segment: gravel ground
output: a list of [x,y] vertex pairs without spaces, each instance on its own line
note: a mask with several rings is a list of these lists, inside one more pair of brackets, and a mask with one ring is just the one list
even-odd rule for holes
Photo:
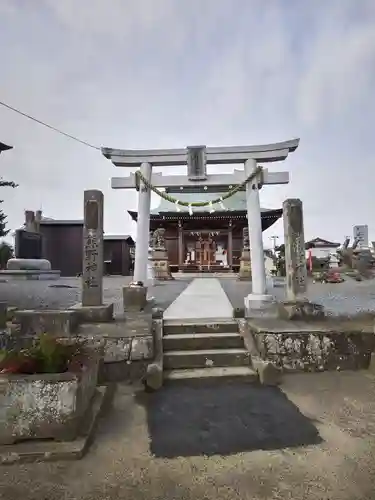
[[[270,500],[274,499],[313,500],[370,500],[374,498],[375,464],[375,377],[365,372],[332,373],[287,375],[280,392],[249,388],[247,398],[244,388],[234,387],[233,394],[203,387],[201,391],[172,390],[155,394],[135,393],[133,388],[119,384],[111,409],[102,416],[93,445],[85,458],[77,462],[44,463],[3,467],[0,471],[0,500],[118,500],[122,499],[145,500]],[[181,454],[170,458],[152,455],[158,438],[160,455],[167,455],[165,445],[162,451],[160,442],[169,440],[169,455]],[[165,423],[155,407],[155,402],[163,406]],[[231,454],[235,447],[242,439],[242,453]],[[174,399],[179,419],[172,416]],[[321,439],[320,444],[313,441],[318,432]],[[294,446],[302,438],[304,446]],[[261,449],[268,439],[268,450]],[[191,436],[195,449],[188,443]],[[288,415],[292,418],[290,423],[285,421]],[[229,400],[219,400],[220,394]],[[210,456],[216,447],[217,454]]]
[[[309,283],[307,297],[312,301],[323,305],[327,311],[334,315],[353,315],[360,312],[367,311],[375,311],[375,280],[369,280],[361,282],[357,282],[353,280],[348,280],[340,284],[333,284]],[[220,281],[225,292],[234,307],[243,307],[243,299],[247,294],[251,293],[251,283],[232,279],[221,279]],[[284,288],[280,287],[275,287],[272,293],[277,299],[282,300],[285,298]]]
[[[18,281],[0,282],[0,301],[6,301],[10,306],[14,306],[25,309],[62,309],[67,308],[80,301],[81,291],[81,280],[78,278],[62,278],[57,281]],[[149,295],[155,297],[157,303],[160,307],[167,308],[173,301],[188,285],[191,279],[182,280],[166,281],[156,283],[155,286],[150,288]],[[122,287],[129,283],[131,279],[131,277],[105,277],[103,281],[103,298],[106,303],[113,302],[115,305],[115,314],[120,313],[122,306]]]
[[[26,309],[41,308],[48,308],[59,309],[68,307],[80,301],[80,292],[81,280],[76,278],[62,278],[57,281],[18,281],[0,282],[0,301],[6,301],[11,305]],[[340,284],[329,284],[309,283],[308,295],[311,300],[323,304],[327,310],[333,314],[355,314],[362,311],[375,311],[375,280],[359,282],[349,280]],[[157,282],[155,286],[150,288],[150,296],[155,297],[156,302],[160,307],[167,308],[192,280],[187,275],[171,281]],[[229,278],[221,278],[220,282],[229,299],[234,307],[243,307],[244,297],[251,292],[251,283]],[[120,313],[122,300],[122,287],[130,281],[130,277],[105,277],[104,282],[104,302],[115,302],[115,311]],[[284,299],[284,288],[274,288],[273,292],[277,299]]]

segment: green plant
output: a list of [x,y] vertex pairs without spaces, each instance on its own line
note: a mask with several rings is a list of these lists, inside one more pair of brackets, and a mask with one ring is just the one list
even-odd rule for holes
[[0,373],[34,374],[41,373],[62,373],[68,371],[80,371],[83,367],[86,356],[85,345],[83,342],[75,342],[65,343],[48,334],[41,334],[31,346],[23,349],[4,350],[0,352]]
[[[8,234],[10,230],[7,230],[6,227],[7,221],[7,217],[4,212],[0,208],[0,236],[5,236]],[[0,178],[0,187],[8,187],[15,188],[19,186],[14,182],[12,181],[6,181],[2,178]],[[3,203],[3,200],[0,200],[0,204]]]
[[10,259],[14,257],[14,253],[13,248],[11,245],[4,241],[0,243],[0,268],[3,269],[5,268],[8,261]]

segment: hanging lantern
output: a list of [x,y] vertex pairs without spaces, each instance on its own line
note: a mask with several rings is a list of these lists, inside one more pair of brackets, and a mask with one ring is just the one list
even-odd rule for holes
[[193,215],[193,211],[192,206],[190,203],[188,206],[189,211],[189,215],[192,216]]
[[175,201],[176,211],[179,212],[181,211],[179,205],[179,201],[177,200]]
[[215,208],[214,210],[211,200],[209,203],[209,212],[211,213],[215,212]]

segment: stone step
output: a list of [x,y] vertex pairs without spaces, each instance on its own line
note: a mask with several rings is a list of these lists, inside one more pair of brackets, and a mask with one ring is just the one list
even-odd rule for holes
[[239,366],[249,366],[250,362],[249,352],[245,349],[207,349],[205,350],[177,351],[169,351],[164,354],[164,368],[169,369],[197,368],[212,367]]
[[176,382],[191,383],[198,384],[204,382],[204,383],[211,382],[215,383],[217,382],[221,383],[236,382],[256,383],[258,381],[258,377],[255,371],[248,366],[235,366],[231,367],[198,368],[190,369],[170,370],[164,372],[164,381],[168,383]]
[[164,336],[163,341],[163,345],[164,351],[211,349],[240,348],[244,347],[243,338],[237,333],[218,333],[214,333],[172,334]]
[[163,322],[163,327],[164,335],[175,334],[202,334],[225,333],[234,333],[238,332],[238,323],[232,319],[227,321],[213,321],[209,322],[203,321],[185,322],[172,322],[167,320]]

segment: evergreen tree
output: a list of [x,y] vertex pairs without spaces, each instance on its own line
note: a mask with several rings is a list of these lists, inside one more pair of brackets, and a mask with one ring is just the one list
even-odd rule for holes
[[14,251],[12,246],[6,242],[5,243],[4,241],[0,243],[0,268],[5,270],[8,260],[14,257]]
[[[7,218],[8,217],[4,214],[3,210],[0,209],[0,237],[6,236],[8,234],[10,230],[6,230]],[[12,181],[6,181],[2,179],[4,178],[0,178],[0,187],[7,187],[16,188],[18,185]],[[3,200],[0,200],[0,204],[3,203]]]

